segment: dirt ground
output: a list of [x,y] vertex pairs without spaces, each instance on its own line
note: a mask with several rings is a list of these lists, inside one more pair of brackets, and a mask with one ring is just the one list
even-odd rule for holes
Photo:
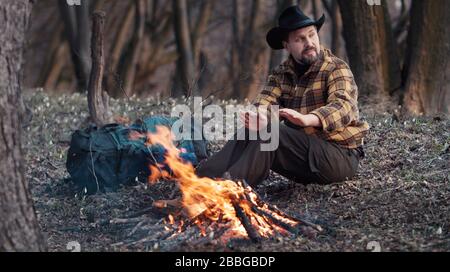
[[[136,232],[138,221],[123,223],[105,223],[112,219],[125,217],[151,206],[153,200],[167,198],[172,186],[165,183],[152,186],[144,184],[123,188],[117,192],[91,196],[76,195],[65,167],[66,155],[72,132],[83,126],[88,116],[86,98],[81,95],[50,97],[42,92],[25,95],[26,104],[32,109],[33,119],[25,129],[23,144],[27,162],[26,175],[29,181],[41,227],[45,234],[51,251],[68,251],[68,243],[74,241],[79,243],[82,251],[286,251],[369,251],[374,249],[384,251],[450,251],[450,120],[442,118],[399,119],[392,109],[382,113],[374,107],[365,106],[361,107],[362,115],[371,125],[371,132],[367,139],[365,149],[366,157],[361,163],[358,175],[352,180],[343,183],[325,186],[296,184],[274,174],[257,189],[268,201],[290,214],[298,214],[323,226],[326,231],[318,235],[268,239],[259,244],[247,243],[224,244],[212,243],[193,243],[189,240],[180,239],[172,243],[163,243],[150,239],[139,242],[143,235]],[[169,99],[157,99],[145,100],[134,98],[127,101],[112,101],[114,114],[132,119],[155,114],[168,114],[177,101]],[[163,226],[162,221],[151,214],[145,214],[146,225]],[[218,150],[223,143],[211,143],[212,150]],[[233,101],[219,101],[223,105],[237,102]]]

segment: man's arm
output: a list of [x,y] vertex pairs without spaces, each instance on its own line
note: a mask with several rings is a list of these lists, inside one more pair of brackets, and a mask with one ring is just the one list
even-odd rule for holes
[[358,110],[357,103],[358,91],[354,80],[353,75],[348,67],[344,67],[334,70],[329,76],[327,85],[328,97],[326,105],[310,112],[310,114],[317,116],[324,130],[328,132],[332,132],[346,127],[353,121],[358,118]]
[[278,79],[276,75],[269,75],[267,82],[263,89],[253,102],[253,104],[257,107],[261,106],[265,106],[270,107],[270,105],[279,105],[279,98],[281,95],[281,87],[279,83]]
[[[279,98],[281,95],[281,88],[277,76],[270,74],[268,79],[263,89],[258,96],[254,99],[253,104],[258,109],[258,113],[241,112],[240,118],[244,123],[246,127],[252,130],[259,130],[267,126],[271,114],[271,105],[279,105]],[[251,120],[256,121],[256,123],[252,125]],[[253,114],[253,118],[249,117]]]
[[290,122],[295,125],[303,127],[315,127],[319,128],[323,126],[320,120],[317,116],[313,114],[309,114],[305,115],[298,112],[294,110],[284,108],[286,109],[281,109],[279,110],[280,118],[286,118]]

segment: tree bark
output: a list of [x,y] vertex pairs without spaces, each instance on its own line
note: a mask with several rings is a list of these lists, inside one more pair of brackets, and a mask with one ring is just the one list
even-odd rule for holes
[[87,89],[91,66],[90,51],[91,25],[90,15],[91,0],[83,0],[80,5],[75,5],[71,6],[66,3],[66,1],[58,1],[61,17],[64,23],[66,35],[70,45],[72,61],[73,63],[78,85],[78,91],[85,92]]
[[322,14],[320,11],[320,4],[321,4],[320,0],[311,0],[312,4],[312,12],[315,20],[318,20]]
[[233,36],[232,59],[230,68],[233,81],[233,96],[242,100],[248,97],[251,89],[251,84],[253,83],[256,63],[260,54],[266,45],[259,40],[258,29],[261,26],[263,18],[262,5],[263,4],[261,0],[253,0],[251,5],[250,14],[246,25],[241,30],[240,25],[241,8],[237,0],[233,0],[233,28],[232,26]]
[[[201,49],[202,39],[206,31],[212,12],[215,0],[202,0],[198,19],[195,25],[195,27],[192,31],[191,38],[193,46],[192,47],[194,54],[194,60],[197,68],[199,66]],[[202,69],[202,67],[199,68]]]
[[54,90],[56,86],[57,81],[60,75],[62,68],[64,65],[65,58],[61,56],[69,53],[64,42],[63,27],[60,23],[57,27],[55,27],[54,35],[48,49],[49,55],[48,59],[44,63],[44,65],[40,72],[40,75],[38,81],[38,85],[43,87],[47,90]]
[[131,96],[133,92],[134,83],[136,75],[137,66],[140,58],[141,53],[142,53],[140,49],[143,43],[145,30],[146,4],[145,0],[134,0],[135,8],[135,24],[133,37],[122,62],[120,75],[124,81],[124,94],[122,95]]
[[434,0],[432,1],[413,1],[411,11],[411,22],[408,41],[408,51],[404,70],[405,80],[405,88],[404,105],[409,113],[416,115],[423,114],[430,115],[450,112],[450,63],[449,59],[450,53],[450,34],[448,10],[450,10],[450,2],[446,0]]
[[125,16],[122,20],[114,39],[114,44],[111,48],[108,64],[105,77],[106,90],[112,97],[117,98],[124,97],[125,93],[123,80],[118,70],[119,65],[121,58],[123,50],[126,46],[129,33],[132,31],[133,21],[136,11],[134,3],[130,3],[125,12]]
[[233,92],[232,96],[237,97],[241,96],[240,95],[240,61],[241,34],[241,18],[242,10],[240,4],[238,0],[232,0],[232,46],[230,56],[231,59],[229,69],[233,87]]
[[[272,50],[271,53],[269,67],[270,71],[271,70],[275,68],[283,62],[288,56],[288,54],[286,50]],[[274,26],[278,26],[278,19],[282,12],[287,8],[294,5],[297,5],[297,0],[278,0],[277,3],[277,11],[274,17]]]
[[337,0],[332,0],[331,6],[330,9],[330,16],[332,20],[332,40],[331,49],[333,53],[337,56],[341,58],[343,58],[344,55],[341,49],[342,27],[342,19]]
[[27,28],[31,7],[30,0],[6,0],[0,6],[0,42],[1,46],[0,57],[0,160],[0,251],[42,251],[46,250],[45,242],[41,234],[26,179],[24,175],[25,165],[22,153],[21,138],[20,106],[22,102],[21,91],[20,72],[22,68],[23,56],[23,49],[25,41],[25,33]]
[[369,5],[364,1],[353,1],[339,0],[339,4],[343,22],[347,52],[352,70],[362,95],[379,99],[384,99],[388,97],[389,92],[400,86],[400,65],[396,51],[391,28],[389,22],[387,9],[385,0],[382,0],[382,5]]
[[[179,56],[177,63],[177,75],[175,80],[180,82],[181,86],[176,83],[173,92],[173,97],[184,95],[189,96],[196,93],[194,81],[195,77],[195,62],[189,25],[187,2],[186,0],[172,0],[174,15],[174,27],[177,47],[177,51]],[[179,77],[179,80],[176,78]]]
[[106,92],[103,91],[102,84],[104,69],[104,30],[105,12],[95,12],[93,16],[93,32],[91,45],[92,65],[91,75],[90,76],[88,90],[88,104],[91,120],[98,126],[102,126],[106,124],[110,121],[111,115],[109,109],[109,98]]

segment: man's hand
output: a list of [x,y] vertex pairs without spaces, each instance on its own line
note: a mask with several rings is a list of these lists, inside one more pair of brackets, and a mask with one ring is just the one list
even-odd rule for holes
[[286,118],[287,120],[295,125],[303,127],[322,127],[320,120],[317,116],[313,114],[309,114],[305,115],[291,109],[280,109],[279,112],[280,118]]
[[257,113],[250,111],[242,111],[244,112],[240,112],[240,118],[244,124],[247,129],[254,131],[259,131],[264,128],[268,125],[268,121],[266,111],[260,111],[258,115]]

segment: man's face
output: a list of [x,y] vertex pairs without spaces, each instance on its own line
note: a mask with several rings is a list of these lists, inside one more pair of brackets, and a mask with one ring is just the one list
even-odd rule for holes
[[318,34],[315,26],[310,26],[293,31],[289,33],[288,41],[283,42],[285,48],[293,57],[296,61],[300,63],[309,65],[315,62],[319,58],[320,50],[320,43]]

